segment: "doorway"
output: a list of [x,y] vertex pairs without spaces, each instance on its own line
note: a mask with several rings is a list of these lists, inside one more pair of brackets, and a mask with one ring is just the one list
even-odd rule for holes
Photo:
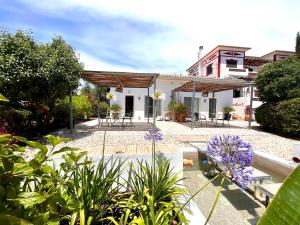
[[125,115],[126,117],[133,116],[134,108],[134,96],[125,96]]
[[215,118],[216,116],[216,100],[218,99],[214,98],[210,98],[209,101],[209,118]]

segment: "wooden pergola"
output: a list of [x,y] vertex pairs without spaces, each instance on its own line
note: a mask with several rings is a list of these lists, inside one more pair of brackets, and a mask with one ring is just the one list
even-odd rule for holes
[[88,81],[98,87],[105,87],[128,88],[148,88],[152,86],[159,75],[158,73],[143,73],[125,72],[103,71],[92,71],[88,70],[83,72],[82,77],[84,79]]
[[[195,92],[209,93],[213,93],[212,94],[214,100],[214,94],[217,92],[225,91],[250,86],[250,109],[252,112],[253,92],[253,83],[251,82],[247,82],[241,79],[231,78],[224,78],[222,79],[218,78],[196,77],[190,77],[190,80],[185,83],[181,86],[173,90],[172,93],[175,97],[175,92],[192,92],[192,121],[191,126],[192,130],[194,128],[195,116],[194,102],[195,100]],[[251,119],[249,119],[249,122],[248,127],[251,128]]]
[[[98,88],[103,87],[107,87],[109,88],[114,87],[119,92],[123,92],[123,88],[147,88],[147,92],[149,97],[149,89],[153,84],[154,93],[156,89],[156,80],[159,75],[158,73],[144,73],[128,72],[106,71],[97,71],[87,70],[82,73],[82,78],[87,81],[93,84]],[[98,106],[98,125],[100,125],[100,110]],[[155,115],[156,109],[156,105],[153,100],[153,110]],[[155,126],[156,119],[153,115],[153,122]],[[148,115],[148,123],[149,121],[149,113]],[[99,96],[97,96],[98,100],[99,102]],[[70,124],[72,123],[70,120]]]

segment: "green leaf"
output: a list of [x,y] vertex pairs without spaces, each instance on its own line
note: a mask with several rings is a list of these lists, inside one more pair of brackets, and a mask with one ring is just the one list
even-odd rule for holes
[[7,102],[10,101],[6,98],[0,93],[0,102],[3,101],[3,102]]
[[29,163],[28,163],[22,162],[24,163],[14,163],[13,169],[13,173],[16,174],[20,173],[27,174],[27,175],[32,173],[33,172],[33,168],[31,167]]
[[300,166],[298,166],[289,176],[284,182],[280,188],[278,192],[274,198],[271,202],[263,216],[260,219],[257,225],[299,225],[300,221],[300,178],[299,180],[300,174]]
[[75,225],[76,220],[77,218],[78,212],[74,212],[72,215],[70,223],[70,225]]
[[81,149],[78,148],[64,147],[63,147],[57,151],[53,152],[53,154],[51,155],[53,155],[65,152],[72,151],[77,151]]
[[44,137],[48,138],[47,139],[48,143],[49,143],[54,147],[57,145],[61,143],[64,143],[70,141],[70,139],[68,138],[64,138],[56,136],[50,135],[48,135]]
[[35,215],[34,221],[33,221],[35,225],[42,225],[47,224],[47,223],[49,219],[49,212],[44,212],[46,213],[41,213],[36,216]]
[[46,153],[48,152],[48,150],[46,146],[38,142],[32,141],[30,141],[23,137],[18,136],[14,136],[15,139],[22,142],[26,143],[28,146],[40,149],[41,150]]
[[19,193],[18,198],[14,199],[9,199],[11,200],[18,201],[18,202],[26,207],[31,207],[37,204],[39,204],[45,201],[47,199],[42,195],[37,192],[24,192],[20,194]]
[[33,225],[33,224],[23,219],[10,215],[8,215],[0,214],[0,224],[11,225]]

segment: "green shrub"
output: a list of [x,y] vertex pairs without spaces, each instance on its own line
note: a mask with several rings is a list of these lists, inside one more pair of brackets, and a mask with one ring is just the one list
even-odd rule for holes
[[288,99],[290,100],[281,101],[278,103],[265,103],[256,109],[256,119],[259,124],[265,129],[275,131],[273,132],[284,134],[296,136],[300,136],[300,98]]
[[281,122],[280,125],[280,131],[283,133],[291,135],[300,136],[300,98],[293,98],[295,99],[291,99],[279,102],[276,107],[276,112],[277,120]]
[[110,108],[110,110],[114,112],[118,112],[122,110],[121,106],[117,104],[112,104]]
[[[88,119],[92,114],[92,106],[90,102],[89,101],[87,96],[73,96],[72,100],[73,112],[73,119],[76,120]],[[69,114],[70,110],[69,97],[67,97],[62,100],[59,100],[53,109],[54,123],[56,127],[60,127],[68,125],[70,116]]]
[[109,110],[110,108],[108,103],[106,102],[100,102],[99,104],[100,114],[101,116],[105,116]]
[[8,127],[11,132],[19,134],[27,131],[31,128],[33,119],[33,115],[31,111],[23,109],[4,108],[2,109],[1,110],[0,117],[6,122]]
[[262,128],[267,129],[276,128],[272,125],[274,125],[274,120],[276,117],[275,112],[276,114],[275,107],[276,105],[273,103],[264,103],[256,109],[255,114],[255,118],[258,123],[262,126]]
[[226,107],[223,107],[223,112],[226,113],[230,113],[234,111],[235,111],[232,107],[228,106],[224,106]]
[[188,110],[186,105],[185,105],[181,103],[176,103],[175,105],[174,103],[173,110],[177,113],[187,113],[187,109]]
[[255,79],[255,84],[258,90],[258,95],[261,101],[266,102],[276,102],[288,99],[295,98],[300,98],[300,60],[295,57],[288,57],[288,58],[269,64],[265,65],[262,69],[258,74],[258,75]]

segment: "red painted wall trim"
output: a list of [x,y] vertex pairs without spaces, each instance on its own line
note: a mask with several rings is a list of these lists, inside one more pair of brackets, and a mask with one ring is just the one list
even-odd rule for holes
[[219,56],[218,54],[218,78],[220,78],[220,74],[221,62],[221,58],[220,49],[218,52]]

